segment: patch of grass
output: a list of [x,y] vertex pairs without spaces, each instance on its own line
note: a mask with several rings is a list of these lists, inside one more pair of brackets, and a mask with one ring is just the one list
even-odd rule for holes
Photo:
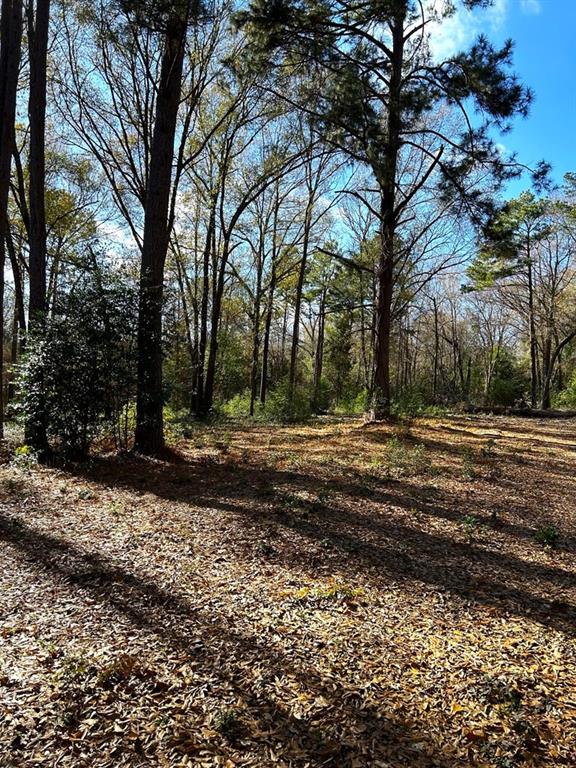
[[464,479],[471,480],[476,477],[476,468],[475,468],[477,457],[472,447],[468,445],[464,445],[461,450],[462,458],[462,474]]
[[396,436],[392,436],[385,445],[384,454],[373,459],[367,465],[369,469],[392,479],[398,479],[402,477],[427,473],[430,469],[429,463],[424,446],[420,444],[413,446],[402,441]]
[[86,678],[93,670],[88,658],[84,653],[72,653],[63,657],[60,667],[56,673],[56,677],[60,683],[66,686],[71,686],[78,683]]
[[469,541],[471,540],[478,527],[478,520],[473,514],[468,514],[463,517],[462,522],[462,526],[466,535]]
[[242,722],[235,709],[223,707],[216,712],[213,717],[213,725],[215,730],[227,739],[231,741],[238,737],[242,729]]
[[551,524],[540,526],[535,533],[535,538],[538,543],[548,548],[554,548],[558,543],[560,536],[558,529]]
[[492,438],[488,438],[485,442],[481,449],[481,454],[486,458],[494,458],[496,454],[496,441]]

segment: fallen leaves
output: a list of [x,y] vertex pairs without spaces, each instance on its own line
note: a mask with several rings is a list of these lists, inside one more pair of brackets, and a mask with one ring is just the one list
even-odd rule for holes
[[[143,765],[163,766],[391,768],[475,766],[540,768],[576,764],[574,492],[576,458],[567,424],[530,424],[530,433],[521,421],[483,418],[416,423],[400,434],[383,426],[359,430],[354,422],[293,428],[248,427],[214,439],[209,452],[183,443],[181,464],[96,458],[93,466],[72,471],[40,468],[24,474],[12,467],[0,468],[0,767],[133,768]],[[533,537],[545,518],[561,532],[559,549],[547,551]],[[373,470],[383,455],[403,469],[398,478]],[[469,474],[462,474],[462,456],[476,463]],[[475,521],[469,532],[462,522],[468,514]],[[489,480],[498,461],[498,481]]]

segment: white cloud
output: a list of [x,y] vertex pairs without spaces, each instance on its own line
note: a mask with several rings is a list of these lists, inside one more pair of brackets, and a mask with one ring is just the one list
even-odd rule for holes
[[531,15],[536,15],[540,13],[542,9],[541,5],[540,0],[520,0],[521,9],[524,14]]
[[[440,60],[466,48],[478,34],[484,32],[495,33],[501,30],[506,20],[508,0],[494,0],[493,4],[486,9],[466,10],[460,6],[454,14],[443,20],[431,22],[428,27],[430,35],[430,47],[435,59]],[[440,16],[448,0],[431,0],[429,7],[431,13],[437,12]],[[538,3],[538,0],[522,0],[523,3]]]

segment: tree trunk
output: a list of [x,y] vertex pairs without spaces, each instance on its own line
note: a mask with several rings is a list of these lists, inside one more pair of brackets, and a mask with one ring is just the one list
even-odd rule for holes
[[213,293],[211,318],[210,333],[210,341],[208,351],[208,357],[202,407],[202,415],[207,415],[210,411],[213,405],[216,370],[216,366],[218,347],[218,336],[220,323],[222,300],[224,292],[226,268],[228,262],[230,243],[226,237],[223,245],[221,263]]
[[376,271],[376,285],[377,289],[376,304],[375,333],[373,403],[371,416],[374,421],[389,418],[391,401],[390,372],[390,353],[396,224],[396,188],[397,164],[400,147],[401,113],[401,94],[404,36],[404,16],[399,13],[394,22],[392,32],[392,53],[387,131],[387,143],[380,180],[381,197],[380,202],[380,256]]
[[157,95],[155,122],[151,148],[146,199],[139,291],[137,402],[134,450],[146,455],[153,455],[164,447],[163,420],[162,367],[162,314],[164,270],[169,240],[169,207],[176,126],[180,97],[188,12],[173,10],[167,28]]
[[[29,165],[29,307],[28,332],[32,334],[43,329],[46,312],[46,241],[45,186],[46,182],[45,161],[46,90],[47,80],[47,55],[50,11],[50,0],[37,0],[36,4],[30,3],[28,7],[28,33],[30,68],[29,102],[28,107],[30,135]],[[42,395],[43,385],[43,371],[38,369],[40,400],[36,413],[26,424],[26,441],[42,456],[49,452],[47,433],[47,416]]]
[[260,324],[262,283],[263,261],[264,257],[262,251],[265,244],[261,243],[258,255],[257,274],[256,289],[254,299],[253,316],[253,337],[250,382],[250,416],[254,416],[255,403],[258,393],[258,367],[260,351]]
[[[9,230],[6,240],[13,275],[14,289],[14,310],[13,331],[11,355],[11,364],[12,368],[16,363],[21,352],[24,341],[24,335],[26,331],[26,325],[24,297],[21,271],[18,261],[10,231]],[[8,393],[7,397],[8,401],[12,400],[15,395],[14,376],[11,370],[9,378]]]
[[198,354],[198,364],[194,388],[193,405],[193,411],[197,416],[201,416],[205,413],[204,402],[206,355],[208,337],[208,317],[210,282],[210,255],[215,250],[214,241],[216,214],[216,201],[212,199],[202,263],[202,292],[200,312],[200,324]]
[[439,360],[440,347],[439,324],[439,319],[437,302],[435,298],[433,298],[434,322],[434,349],[433,372],[433,385],[432,400],[435,405],[438,400],[438,382]]
[[571,342],[576,336],[576,331],[574,331],[569,334],[558,344],[551,357],[546,377],[543,381],[542,390],[542,400],[541,407],[544,411],[550,408],[551,392],[551,384],[555,366],[565,346]]
[[321,379],[323,370],[324,344],[325,334],[326,298],[327,291],[325,287],[322,292],[319,310],[318,333],[315,354],[313,382],[313,394],[312,407],[313,411],[317,411],[319,407]]
[[528,234],[527,247],[527,266],[528,294],[528,310],[529,332],[530,363],[531,367],[530,394],[531,407],[536,409],[537,403],[538,378],[537,343],[534,307],[533,270],[532,266],[530,237]]
[[542,383],[541,400],[541,409],[549,409],[551,405],[551,392],[550,388],[551,374],[552,345],[553,343],[553,322],[549,318],[544,340],[542,354],[542,372],[541,379]]
[[264,406],[266,401],[268,378],[268,367],[271,327],[273,314],[275,285],[276,279],[275,265],[273,265],[272,270],[267,307],[266,312],[263,343],[260,389],[260,403]]
[[294,313],[289,376],[289,397],[292,402],[296,380],[299,339],[300,319],[302,295],[307,264],[312,213],[313,198],[311,193],[306,209],[305,215],[302,250],[302,257],[300,264],[296,289],[294,308]]
[[4,277],[6,241],[9,235],[8,210],[12,152],[13,148],[17,91],[22,32],[22,0],[2,0],[0,27],[0,321],[0,384],[0,438],[3,438],[4,407],[3,388],[4,370],[3,357],[4,335]]

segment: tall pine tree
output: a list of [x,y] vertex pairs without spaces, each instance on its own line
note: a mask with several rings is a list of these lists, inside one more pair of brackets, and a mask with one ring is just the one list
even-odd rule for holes
[[[513,42],[507,41],[502,48],[494,48],[483,35],[466,51],[440,59],[434,56],[429,41],[435,30],[459,9],[490,6],[490,0],[465,0],[445,4],[439,12],[411,0],[371,0],[360,4],[346,0],[253,0],[248,8],[237,16],[250,41],[255,65],[268,67],[271,73],[270,87],[307,113],[326,140],[371,169],[380,200],[374,211],[379,223],[380,254],[378,259],[374,363],[373,419],[387,418],[391,409],[390,356],[393,297],[401,229],[408,216],[408,208],[425,186],[434,183],[441,197],[452,204],[459,213],[480,219],[490,207],[490,196],[475,181],[480,174],[493,180],[488,191],[493,194],[498,184],[520,171],[514,157],[505,160],[491,137],[491,129],[508,130],[514,115],[526,115],[532,95],[510,70]],[[437,117],[442,109],[459,115],[460,129],[455,130]],[[279,81],[289,74],[293,87]]]

